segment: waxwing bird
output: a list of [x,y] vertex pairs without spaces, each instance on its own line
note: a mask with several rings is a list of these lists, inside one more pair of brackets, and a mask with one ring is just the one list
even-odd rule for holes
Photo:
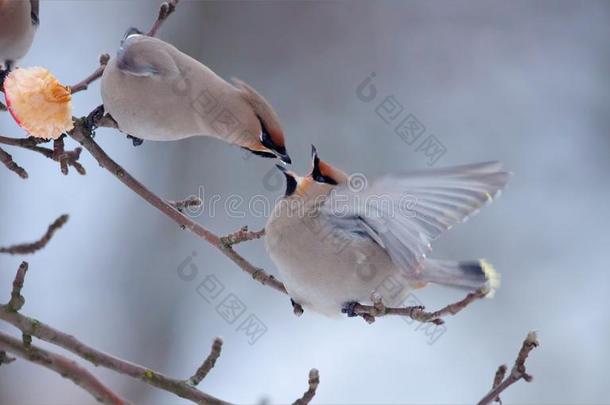
[[39,0],[0,0],[0,65],[2,65],[7,73],[14,66],[15,62],[25,56],[29,49],[33,41],[34,35],[39,24]]
[[289,294],[296,303],[329,316],[338,316],[356,302],[371,302],[371,293],[377,293],[387,305],[399,305],[410,290],[432,283],[472,290],[484,288],[490,297],[499,285],[499,276],[485,260],[447,261],[428,258],[431,248],[430,243],[447,230],[471,216],[496,196],[509,180],[510,173],[502,170],[500,163],[490,162],[401,174],[387,175],[370,182],[363,178],[353,181],[356,175],[350,176],[320,159],[316,151],[312,148],[312,171],[308,176],[301,177],[279,165],[286,178],[286,195],[278,201],[266,226],[266,248],[277,267]]
[[110,60],[104,71],[101,86],[104,108],[115,120],[121,130],[134,137],[145,140],[170,141],[196,136],[211,136],[232,144],[236,144],[258,155],[265,157],[278,157],[285,163],[291,162],[286,150],[283,132],[277,115],[269,103],[249,85],[237,79],[231,85],[206,66],[162,40],[144,35],[132,28],[126,35],[115,57]]

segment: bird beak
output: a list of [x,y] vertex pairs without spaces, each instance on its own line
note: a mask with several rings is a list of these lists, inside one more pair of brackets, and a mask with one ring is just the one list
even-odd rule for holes
[[289,155],[284,151],[284,153],[280,153],[276,151],[277,155],[281,161],[285,164],[291,164],[292,162],[292,161]]
[[278,157],[283,163],[288,164],[292,163],[291,159],[287,153],[285,146],[282,144],[275,143],[270,134],[267,130],[263,122],[259,119],[261,124],[262,130],[260,137],[261,144]]
[[285,196],[287,197],[291,195],[296,191],[298,184],[298,183],[294,175],[283,166],[281,165],[276,165],[276,167],[279,171],[283,173],[286,179],[286,189]]

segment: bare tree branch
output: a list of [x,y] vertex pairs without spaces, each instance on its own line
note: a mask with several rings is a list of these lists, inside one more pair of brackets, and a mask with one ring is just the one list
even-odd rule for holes
[[0,253],[5,253],[15,255],[20,255],[31,254],[45,247],[51,239],[57,230],[58,230],[69,220],[69,216],[65,214],[55,220],[48,228],[46,232],[41,239],[36,242],[16,245],[8,247],[0,247]]
[[75,128],[68,134],[83,146],[98,162],[101,166],[111,173],[120,181],[150,204],[167,216],[179,225],[181,229],[188,230],[215,247],[256,280],[281,292],[287,293],[283,284],[260,268],[254,266],[232,249],[224,244],[220,237],[210,231],[181,213],[169,203],[152,192],[144,185],[137,180],[122,167],[107,155],[105,151],[100,147],[90,135],[85,124],[86,119],[80,119],[75,122]]
[[16,174],[23,179],[28,179],[28,174],[26,170],[20,166],[13,160],[12,156],[1,148],[0,149],[0,162],[5,165],[8,169]]
[[47,158],[59,162],[65,162],[70,166],[75,168],[80,175],[85,175],[86,171],[82,165],[78,162],[82,149],[78,148],[72,151],[64,151],[63,153],[59,153],[54,149],[50,149],[39,146],[37,144],[49,142],[50,141],[32,137],[20,139],[0,136],[0,143],[8,145],[15,146],[30,150],[41,154]]
[[37,320],[25,316],[10,309],[8,305],[0,306],[0,318],[16,327],[27,335],[34,336],[71,352],[97,366],[103,367],[124,375],[140,380],[148,384],[198,403],[215,404],[228,404],[223,401],[196,389],[184,381],[168,377],[160,373],[121,359],[95,349],[83,343],[75,338]]
[[[535,332],[529,332],[523,343],[513,367],[508,377],[506,377],[503,381],[499,382],[503,377],[506,372],[506,366],[501,366],[496,373],[492,390],[483,397],[478,403],[478,405],[486,405],[491,403],[495,400],[501,402],[499,395],[510,386],[521,379],[523,379],[527,382],[531,382],[534,377],[527,373],[525,363],[530,352],[535,348],[539,346],[539,343]],[[503,367],[504,371],[500,371]]]
[[2,136],[0,136],[0,142],[7,145],[16,146],[24,148],[36,146],[43,143],[47,143],[50,141],[46,139],[32,137],[22,138],[13,138]]
[[[0,346],[20,356],[54,370],[69,378],[104,402],[113,403],[124,403],[124,401],[107,389],[85,370],[69,360],[31,345],[32,335],[69,351],[94,364],[143,381],[149,384],[195,402],[209,404],[228,404],[195,388],[213,367],[220,354],[222,341],[216,338],[211,352],[202,365],[192,377],[185,381],[170,378],[159,373],[99,351],[86,345],[75,338],[34,319],[24,316],[18,312],[26,300],[20,295],[28,263],[23,262],[14,281],[10,303],[0,307],[0,318],[21,330],[23,334],[23,342],[4,335],[0,336]],[[232,244],[261,237],[263,233],[245,233],[229,235],[228,246],[217,236],[180,213],[177,209],[202,203],[192,200],[174,203],[175,207],[155,195],[111,159],[106,154],[93,140],[90,132],[92,128],[85,119],[74,119],[77,126],[69,135],[87,147],[98,162],[144,199],[170,217],[184,229],[188,229],[216,247],[258,281],[286,293],[284,286],[261,269],[254,267],[232,249]],[[68,164],[84,175],[85,170],[77,161],[80,155],[80,147],[72,152],[65,152],[63,138],[55,142],[53,150],[37,146],[44,141],[33,138],[16,139],[0,136],[0,143],[21,147],[37,152],[60,163],[62,173],[67,173]],[[67,220],[67,216],[62,216],[51,226],[43,238],[37,242],[0,249],[0,253],[32,253],[45,246],[54,234]],[[108,55],[102,55],[99,67],[89,76],[70,88],[73,94],[87,89],[89,85],[100,77],[109,59]],[[168,16],[174,12],[178,0],[171,0],[161,5],[158,17],[148,35],[154,36]],[[96,118],[96,126],[118,127],[115,121],[103,113]],[[304,397],[308,403],[315,394],[317,383],[310,374],[310,388]],[[3,363],[11,360],[3,355]]]
[[243,242],[248,241],[254,240],[262,238],[265,234],[265,228],[258,231],[249,231],[248,226],[244,226],[239,230],[233,233],[223,237],[221,237],[221,241],[225,244],[226,247],[230,248],[235,245]]
[[80,82],[74,85],[68,87],[72,95],[81,91],[87,90],[89,85],[101,77],[108,62],[111,57],[107,54],[102,54],[99,58],[99,67],[90,75],[84,79]]
[[179,0],[170,0],[165,2],[161,5],[157,19],[149,31],[147,35],[150,36],[155,36],[162,25],[167,18],[174,12]]
[[[194,375],[187,380],[180,380],[168,377],[160,373],[121,359],[93,348],[78,340],[73,336],[60,331],[35,319],[23,315],[19,312],[25,301],[21,295],[27,265],[24,261],[18,271],[13,284],[13,289],[10,302],[5,305],[0,305],[0,319],[14,326],[23,333],[23,342],[16,341],[5,347],[0,337],[0,351],[8,351],[22,358],[24,353],[38,353],[31,357],[23,357],[31,361],[39,359],[48,365],[55,365],[66,368],[76,367],[75,362],[65,365],[68,360],[43,351],[31,344],[32,336],[62,348],[86,360],[96,366],[100,366],[139,380],[156,387],[197,403],[217,405],[228,405],[229,403],[214,397],[195,388],[205,377],[214,366],[221,352],[222,340],[217,337],[214,341],[210,354]],[[90,375],[83,375],[74,368],[77,377],[84,378],[95,378]],[[315,388],[310,377],[310,396],[315,395]],[[78,379],[74,381],[81,386]],[[57,368],[49,367],[57,371]]]
[[[505,377],[507,370],[507,366],[503,364],[503,365],[499,366],[494,377],[493,386],[492,384],[492,389],[496,389],[498,387]],[[494,401],[499,403],[502,404],[502,402],[499,396],[494,399]]]
[[319,373],[317,369],[312,369],[309,373],[309,378],[308,382],[309,386],[307,391],[303,395],[301,398],[292,403],[294,405],[308,405],[316,394],[317,389],[320,381],[319,378]]
[[375,295],[371,297],[374,305],[364,305],[357,303],[342,311],[353,316],[359,316],[365,319],[369,323],[373,323],[376,317],[391,315],[405,316],[420,322],[429,322],[439,325],[444,323],[443,317],[449,315],[455,315],[465,308],[473,302],[485,297],[488,291],[483,289],[470,293],[461,300],[452,304],[447,305],[439,310],[432,312],[426,312],[424,306],[411,306],[394,308],[385,306],[380,297]]
[[[86,78],[74,85],[69,87],[72,94],[87,90],[90,85],[101,77],[110,58],[109,54],[101,54],[99,60],[99,67]],[[149,36],[155,36],[162,25],[165,21],[175,10],[178,0],[170,0],[170,1],[162,3],[159,10],[158,16],[148,33]]]
[[188,385],[196,386],[204,379],[214,366],[221,353],[223,343],[222,339],[217,337],[214,340],[210,353],[203,363],[198,369],[194,375],[187,380]]
[[9,352],[19,357],[54,371],[63,377],[69,379],[89,393],[98,401],[107,404],[113,404],[120,405],[128,403],[102,383],[88,371],[80,366],[75,362],[63,356],[51,352],[36,346],[31,345],[25,349],[22,342],[4,333],[0,332],[0,350]]
[[21,291],[24,285],[25,276],[29,266],[27,262],[22,262],[16,274],[15,278],[13,282],[13,287],[11,293],[11,298],[8,304],[9,309],[15,312],[19,311],[25,303],[25,298],[21,295]]
[[200,207],[203,203],[203,202],[199,197],[195,197],[193,196],[184,200],[172,201],[168,201],[170,205],[171,205],[179,211],[181,212],[185,209],[193,207]]
[[13,357],[8,356],[5,351],[0,351],[0,366],[4,364],[9,364],[15,361],[16,359]]
[[64,144],[63,135],[58,139],[54,140],[53,147],[53,159],[60,163],[60,169],[63,175],[68,175],[68,169],[67,156],[65,152],[65,148]]

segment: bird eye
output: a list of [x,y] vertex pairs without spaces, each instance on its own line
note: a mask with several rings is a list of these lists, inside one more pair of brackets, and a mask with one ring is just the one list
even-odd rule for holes
[[312,173],[311,176],[316,182],[321,183],[333,185],[337,185],[339,183],[330,177],[322,174],[319,168],[319,159],[315,158],[318,160],[314,162],[314,168]]
[[274,144],[270,134],[269,133],[261,119],[259,117],[260,126],[261,124],[261,129],[260,140],[262,145],[272,150],[276,150],[277,146]]

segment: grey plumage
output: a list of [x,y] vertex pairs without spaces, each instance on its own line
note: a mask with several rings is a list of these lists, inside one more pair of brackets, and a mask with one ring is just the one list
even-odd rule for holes
[[135,137],[146,140],[169,141],[195,136],[211,136],[247,149],[255,153],[273,157],[278,156],[286,162],[290,160],[286,152],[283,132],[277,116],[270,104],[258,93],[241,81],[236,80],[234,86],[228,83],[206,66],[164,41],[130,31],[122,43],[117,55],[109,61],[102,78],[102,96],[105,109],[117,122],[121,130]]
[[430,243],[446,230],[476,214],[481,207],[492,200],[505,185],[510,177],[509,173],[502,171],[500,162],[488,162],[442,169],[438,169],[386,176],[374,181],[363,190],[353,191],[348,184],[335,188],[321,210],[331,224],[356,232],[366,232],[371,238],[380,243],[396,264],[405,272],[415,276],[420,273],[423,261],[431,250]]
[[10,68],[16,61],[24,57],[30,48],[39,22],[39,0],[0,0],[0,64]]

